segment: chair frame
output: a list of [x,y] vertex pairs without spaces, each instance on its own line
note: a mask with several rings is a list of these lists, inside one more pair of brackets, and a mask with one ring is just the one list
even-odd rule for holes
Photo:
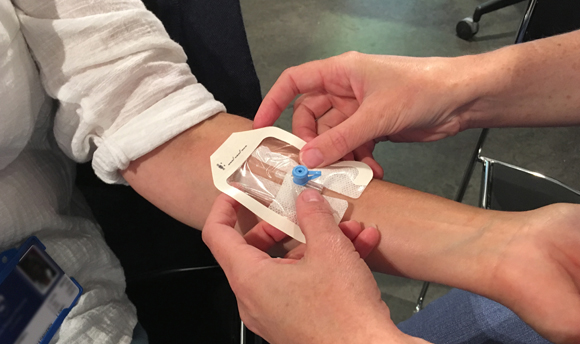
[[493,169],[495,165],[502,165],[514,170],[534,176],[536,178],[540,178],[567,190],[580,197],[580,191],[574,189],[556,179],[549,177],[537,172],[532,171],[507,163],[494,159],[482,156],[478,156],[478,160],[483,165],[481,189],[480,193],[479,206],[484,209],[491,209],[491,197],[492,183]]

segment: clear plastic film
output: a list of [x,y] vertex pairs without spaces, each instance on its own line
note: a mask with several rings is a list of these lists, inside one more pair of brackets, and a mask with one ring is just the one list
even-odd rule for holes
[[294,223],[298,224],[295,205],[297,197],[305,188],[311,188],[321,192],[333,210],[333,214],[337,223],[341,220],[348,207],[348,201],[328,196],[324,186],[316,180],[311,180],[304,186],[294,184],[292,172],[293,168],[299,165],[298,160],[299,150],[295,147],[275,138],[266,138],[251,155],[227,180],[228,184],[245,193],[276,213],[287,218]]
[[305,238],[298,225],[295,206],[296,199],[305,188],[316,189],[327,199],[334,212],[334,216],[337,223],[341,220],[348,207],[348,203],[344,198],[358,198],[362,193],[372,178],[372,170],[364,163],[353,161],[339,162],[327,167],[310,171],[299,164],[299,151],[306,144],[303,140],[279,128],[268,127],[233,134],[210,156],[213,181],[217,189],[231,196],[256,215],[297,240],[304,242]]

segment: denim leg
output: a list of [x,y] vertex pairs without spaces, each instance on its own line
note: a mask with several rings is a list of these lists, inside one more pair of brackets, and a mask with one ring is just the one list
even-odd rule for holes
[[436,344],[489,344],[493,343],[512,344],[544,344],[551,343],[534,331],[515,314],[505,307],[487,298],[461,290],[453,289],[446,295],[434,301],[424,309],[398,325],[400,330],[410,335],[422,338]]
[[137,324],[134,329],[133,336],[133,340],[132,338],[131,344],[149,344],[149,342],[147,334],[145,330],[141,325],[142,324],[138,323]]

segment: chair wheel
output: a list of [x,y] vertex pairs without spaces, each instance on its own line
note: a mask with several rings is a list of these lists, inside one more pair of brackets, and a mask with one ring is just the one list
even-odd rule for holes
[[456,32],[458,37],[465,40],[469,40],[478,32],[479,28],[479,23],[473,21],[472,17],[467,17],[457,23],[456,28]]

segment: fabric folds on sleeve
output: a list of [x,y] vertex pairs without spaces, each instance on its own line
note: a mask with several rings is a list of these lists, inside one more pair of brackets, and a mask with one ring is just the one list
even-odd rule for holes
[[130,162],[144,155],[187,129],[225,109],[194,77],[186,63],[186,57],[181,47],[170,39],[159,20],[137,0],[55,0],[51,1],[18,0],[14,1],[25,38],[40,70],[43,85],[49,95],[59,101],[54,127],[54,134],[61,149],[71,158],[80,163],[93,159],[93,168],[101,179],[109,183],[120,183],[124,180],[117,171],[127,168]]

